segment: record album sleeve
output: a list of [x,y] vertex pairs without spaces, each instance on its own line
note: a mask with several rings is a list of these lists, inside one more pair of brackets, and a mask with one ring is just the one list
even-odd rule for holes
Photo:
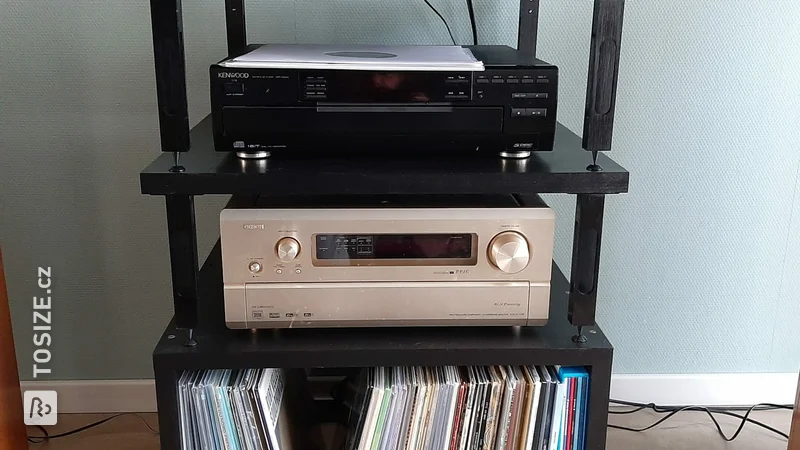
[[446,421],[446,431],[443,437],[442,450],[450,450],[454,441],[455,425],[459,399],[460,381],[456,367],[452,366],[448,366],[446,370],[447,378],[450,392],[448,410]]
[[420,448],[420,438],[423,433],[422,428],[427,410],[427,406],[429,386],[429,382],[426,369],[422,367],[417,367],[416,369],[419,386],[418,385],[419,392],[418,393],[414,411],[414,418],[411,423],[411,427],[409,435],[409,442],[407,446],[407,450],[416,450]]
[[489,406],[491,398],[491,381],[488,374],[488,369],[485,367],[478,367],[478,373],[481,379],[482,389],[482,403],[480,407],[480,413],[476,441],[476,450],[482,449],[485,444],[486,425],[488,420]]
[[472,429],[472,422],[477,386],[474,379],[474,369],[471,367],[462,368],[462,375],[465,379],[467,384],[467,397],[465,405],[464,416],[462,420],[460,441],[459,444],[459,450],[468,450],[470,447],[470,441]]
[[473,397],[467,450],[477,450],[477,436],[481,413],[481,409],[483,404],[484,386],[481,379],[477,365],[473,367],[471,367],[472,371],[473,382],[475,387],[475,393]]
[[392,396],[390,380],[390,368],[386,367],[382,367],[382,382],[383,394],[377,420],[374,436],[371,445],[371,450],[379,450],[380,443],[384,432],[388,410]]
[[385,417],[383,431],[378,444],[378,450],[386,450],[397,423],[394,419],[395,417],[397,404],[399,399],[399,387],[396,375],[397,367],[387,367],[388,387],[390,395]]
[[519,444],[520,438],[524,401],[524,394],[527,387],[522,373],[519,366],[509,366],[508,370],[513,376],[514,381],[513,386],[513,399],[512,403],[513,407],[512,412],[512,416],[509,429],[508,446],[508,450],[515,450]]
[[522,446],[518,450],[527,450],[536,449],[536,439],[535,432],[537,423],[540,418],[541,383],[537,370],[532,366],[524,366],[525,374],[528,381],[528,396],[530,396],[526,412],[528,416],[526,420],[526,437]]
[[553,376],[556,383],[556,394],[555,405],[553,415],[553,422],[550,439],[550,446],[551,450],[561,450],[564,448],[560,444],[560,440],[564,433],[565,418],[567,394],[566,384],[559,377],[557,371],[559,369],[555,369]]
[[[520,366],[521,379],[524,384],[522,399],[522,411],[520,419],[520,435],[516,446],[514,450],[526,450],[526,445],[530,442],[532,435],[532,428],[529,428],[532,415],[534,413],[532,405],[533,403],[533,390],[534,386],[527,366]],[[530,438],[529,435],[529,429],[530,431]]]
[[461,422],[464,417],[464,412],[466,400],[467,386],[462,377],[461,370],[462,369],[458,368],[458,391],[456,399],[456,403],[455,414],[453,418],[453,431],[450,437],[450,446],[447,450],[457,450],[461,441]]
[[550,450],[550,437],[552,429],[556,392],[556,385],[552,378],[552,372],[545,366],[539,366],[536,368],[540,369],[540,374],[543,379],[543,385],[545,389],[544,410],[540,424],[542,425],[539,440],[539,450]]
[[500,416],[498,424],[498,430],[495,445],[495,450],[505,450],[508,430],[510,424],[511,414],[511,398],[513,391],[511,384],[511,380],[508,375],[505,366],[497,368],[501,373],[502,382],[504,387],[502,397],[502,402],[500,410]]
[[404,450],[407,448],[411,424],[414,418],[414,414],[418,393],[418,383],[415,367],[405,367],[408,393],[404,413],[401,431],[398,441],[397,450]]

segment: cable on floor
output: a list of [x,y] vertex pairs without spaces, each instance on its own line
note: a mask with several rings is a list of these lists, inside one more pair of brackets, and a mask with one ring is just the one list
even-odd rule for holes
[[466,0],[472,32],[473,41],[473,45],[478,45],[477,34],[475,14],[474,9],[473,0]]
[[453,43],[453,45],[457,45],[452,33],[451,29],[448,23],[444,17],[442,15],[429,1],[430,0],[423,0],[428,7],[439,17],[444,24]]
[[[749,422],[763,428],[788,440],[788,434],[749,417],[753,411],[760,411],[780,409],[793,409],[793,405],[783,405],[767,403],[761,403],[745,408],[726,408],[697,405],[662,406],[651,403],[638,403],[611,399],[609,403],[631,407],[635,409],[623,411],[608,411],[613,415],[622,415],[635,413],[649,408],[658,414],[668,414],[650,425],[642,428],[634,428],[608,424],[608,427],[633,432],[643,432],[655,428],[677,414],[684,411],[696,411],[705,412],[711,419],[715,426],[718,433],[725,441],[730,442],[736,439],[743,429],[745,424]],[[741,422],[733,435],[729,438],[724,432],[714,413],[739,418]],[[742,415],[731,412],[731,409],[746,409],[746,413]]]
[[27,436],[29,443],[37,444],[45,442],[49,440],[70,436],[90,429],[122,416],[130,415],[134,415],[138,417],[152,433],[158,435],[159,431],[152,428],[140,413],[120,413],[114,415],[87,425],[65,432],[53,435],[50,435],[44,427],[40,426],[36,426],[43,434],[43,436]]

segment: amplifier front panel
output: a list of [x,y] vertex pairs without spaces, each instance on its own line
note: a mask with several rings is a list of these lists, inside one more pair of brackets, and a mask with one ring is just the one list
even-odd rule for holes
[[[483,209],[456,208],[452,209],[345,209],[331,210],[249,209],[225,209],[220,217],[224,283],[228,286],[259,282],[279,282],[298,283],[311,282],[444,281],[506,281],[549,282],[551,275],[555,217],[551,208],[487,208]],[[472,235],[471,258],[448,265],[445,260],[416,258],[386,260],[380,264],[359,265],[357,260],[346,266],[342,260],[322,260],[319,235],[374,236],[379,234],[423,234]],[[516,273],[503,273],[488,260],[490,241],[504,231],[518,233],[527,239],[530,261],[524,269]],[[295,254],[290,258],[281,258],[279,245],[284,241],[296,242]]]

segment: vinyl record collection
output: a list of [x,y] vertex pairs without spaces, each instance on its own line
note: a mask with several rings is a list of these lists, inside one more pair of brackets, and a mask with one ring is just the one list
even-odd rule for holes
[[183,372],[178,383],[178,397],[182,450],[288,450],[311,447],[306,443],[311,439],[305,426],[312,415],[303,411],[312,400],[305,385],[301,381],[305,379],[303,372],[278,369],[255,369],[239,370],[221,369]]
[[587,420],[589,378],[586,369],[554,366],[487,366],[451,367],[383,367],[364,369],[349,387],[346,404],[349,408],[348,433],[345,450],[582,450],[584,446]]

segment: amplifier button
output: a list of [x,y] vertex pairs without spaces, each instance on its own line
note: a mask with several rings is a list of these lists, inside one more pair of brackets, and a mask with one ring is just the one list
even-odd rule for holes
[[248,268],[251,273],[260,273],[262,270],[262,265],[257,261],[253,261],[249,263]]
[[524,236],[516,232],[504,232],[495,236],[489,244],[488,253],[489,260],[496,268],[505,273],[512,274],[522,271],[528,264],[530,260],[530,252],[528,243]]
[[290,237],[285,237],[280,239],[276,245],[276,253],[279,259],[285,262],[294,260],[300,252],[300,246],[299,242],[295,239]]

